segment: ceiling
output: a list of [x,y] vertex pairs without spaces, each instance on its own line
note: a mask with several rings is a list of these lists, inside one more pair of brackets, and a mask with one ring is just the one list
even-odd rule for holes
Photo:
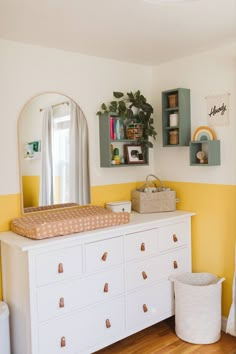
[[156,65],[163,62],[215,48],[236,41],[236,0],[196,0],[191,2],[151,4],[142,0],[13,0],[0,0],[0,37],[6,39],[76,52],[130,62],[151,65]]

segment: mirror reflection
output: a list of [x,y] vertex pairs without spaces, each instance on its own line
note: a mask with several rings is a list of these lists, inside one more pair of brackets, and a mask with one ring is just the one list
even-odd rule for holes
[[72,100],[65,95],[54,93],[46,93],[35,97],[26,104],[19,118],[18,127],[19,155],[23,211],[28,212],[55,207],[69,206],[75,203],[82,205],[90,203],[89,151],[88,150],[88,130],[86,118],[78,105]]

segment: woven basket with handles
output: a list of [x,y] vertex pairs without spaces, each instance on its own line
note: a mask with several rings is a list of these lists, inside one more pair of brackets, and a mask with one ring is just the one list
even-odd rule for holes
[[131,127],[128,126],[126,129],[126,135],[127,139],[134,140],[140,139],[142,137],[143,133],[143,125],[139,123],[135,123],[131,125],[133,126]]
[[[140,213],[152,213],[159,212],[172,211],[176,210],[176,192],[165,187],[158,177],[152,174],[151,174],[146,177],[146,182],[143,186],[138,189],[132,191],[131,194],[132,209]],[[150,177],[152,177],[160,183],[160,187],[157,186],[156,182],[152,182],[155,187],[151,187],[150,182]]]

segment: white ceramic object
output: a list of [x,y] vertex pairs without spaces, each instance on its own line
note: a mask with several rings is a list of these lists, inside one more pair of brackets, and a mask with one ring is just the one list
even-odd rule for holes
[[174,127],[178,126],[178,113],[172,113],[174,114],[170,114],[169,117],[169,125],[170,127]]
[[129,201],[117,201],[115,202],[107,202],[106,204],[106,208],[112,210],[114,212],[131,212],[131,202]]

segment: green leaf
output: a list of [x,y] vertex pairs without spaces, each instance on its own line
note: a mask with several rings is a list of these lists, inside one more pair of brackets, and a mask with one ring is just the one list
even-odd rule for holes
[[118,98],[118,99],[123,97],[125,95],[121,92],[113,92],[113,96],[116,98]]
[[100,112],[99,110],[96,114],[96,115],[101,116],[102,114],[101,110]]
[[118,107],[117,101],[113,101],[111,102],[109,107],[110,111],[115,112],[117,111],[117,107]]
[[147,102],[146,98],[142,95],[141,94],[139,100],[140,98],[140,102],[145,103]]
[[127,118],[133,118],[133,111],[131,109],[127,109],[126,114],[127,114]]
[[126,110],[126,106],[124,101],[119,101],[118,104],[119,110],[125,111]]
[[107,107],[105,103],[104,102],[101,106],[101,107],[103,110],[107,110]]
[[153,109],[151,105],[147,103],[143,102],[142,101],[141,107],[143,111],[150,114],[150,116],[152,112],[153,114]]
[[111,105],[109,107],[109,111],[112,112],[116,112],[117,111],[117,107],[115,107]]
[[134,94],[132,92],[128,92],[127,95],[130,101],[133,102],[135,99]]
[[145,113],[142,111],[140,111],[138,115],[141,121],[144,121],[145,117]]

